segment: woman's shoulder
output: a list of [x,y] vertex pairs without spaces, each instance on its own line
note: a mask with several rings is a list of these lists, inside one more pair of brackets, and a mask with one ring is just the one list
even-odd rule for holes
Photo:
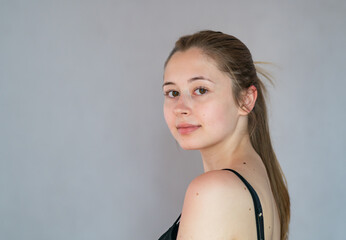
[[218,191],[225,192],[234,193],[238,191],[244,191],[244,185],[238,176],[233,173],[230,173],[230,171],[222,170],[212,170],[214,171],[209,171],[200,175],[193,179],[189,185],[188,190],[192,191],[199,190],[203,193],[217,193]]
[[228,171],[224,170],[214,170],[202,174],[193,179],[189,185],[187,189],[185,199],[189,201],[196,201],[200,202],[204,204],[213,204],[217,203],[224,208],[219,210],[228,210],[232,211],[232,208],[241,206],[242,205],[252,204],[252,199],[248,192],[246,187],[237,175]]
[[[214,170],[202,174],[192,180],[187,189],[184,202],[179,233],[182,236],[192,236],[197,239],[211,239],[218,235],[221,238],[229,238],[239,236],[244,236],[244,234],[254,234],[251,230],[256,228],[251,226],[254,223],[253,206],[252,198],[243,182],[234,174],[224,170]],[[217,234],[209,237],[210,233]],[[249,224],[251,225],[249,232]]]

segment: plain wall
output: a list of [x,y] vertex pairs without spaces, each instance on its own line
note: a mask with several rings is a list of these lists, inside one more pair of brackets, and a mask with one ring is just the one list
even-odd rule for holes
[[236,36],[248,46],[255,61],[270,61],[278,66],[270,69],[276,80],[276,88],[270,87],[270,124],[273,143],[288,182],[292,205],[291,212],[290,239],[300,240],[313,239],[344,239],[346,193],[344,188],[346,144],[345,78],[346,46],[346,2],[342,0],[334,1],[299,0],[289,1],[83,1],[36,1],[0,0],[0,239],[12,240],[27,239],[43,240],[67,239],[76,240],[99,239],[157,239],[173,222],[180,213],[186,188],[189,182],[203,171],[199,152],[180,150],[165,124],[162,111],[163,95],[161,90],[164,61],[179,36],[205,29],[219,30]]

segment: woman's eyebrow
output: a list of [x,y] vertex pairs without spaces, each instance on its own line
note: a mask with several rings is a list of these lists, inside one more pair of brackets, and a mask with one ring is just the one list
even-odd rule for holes
[[162,88],[167,85],[175,85],[175,83],[171,82],[165,82],[164,84],[163,82]]
[[[213,81],[205,77],[201,76],[196,76],[198,77],[194,77],[188,80],[188,82],[191,82],[199,80],[203,80],[208,81],[212,83],[214,83]],[[167,85],[177,85],[173,82],[165,82],[162,86],[162,88]]]
[[188,82],[192,82],[198,80],[204,80],[214,83],[213,81],[208,78],[201,76],[196,76],[198,77],[194,77],[188,80]]

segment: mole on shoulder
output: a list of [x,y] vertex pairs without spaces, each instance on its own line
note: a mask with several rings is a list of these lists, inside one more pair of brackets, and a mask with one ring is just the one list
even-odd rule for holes
[[249,211],[251,211],[251,208],[249,208]]
[[200,193],[196,192],[196,196],[200,195],[198,194]]
[[243,162],[243,164],[246,164],[246,162]]

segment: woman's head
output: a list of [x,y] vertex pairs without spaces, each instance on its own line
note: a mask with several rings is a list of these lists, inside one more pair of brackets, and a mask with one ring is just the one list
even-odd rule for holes
[[[201,150],[219,144],[230,143],[232,139],[240,139],[247,131],[247,122],[245,118],[248,113],[239,107],[235,101],[232,92],[232,82],[229,76],[225,73],[219,70],[215,61],[203,53],[200,48],[192,47],[184,51],[178,51],[172,56],[165,69],[163,89],[165,93],[164,113],[167,124],[170,129],[172,134],[183,149],[196,149]],[[235,134],[239,136],[234,138]]]
[[[164,89],[166,94],[165,105],[165,117],[172,133],[176,139],[188,149],[193,149],[225,137],[229,133],[233,133],[235,128],[240,124],[245,127],[252,145],[261,158],[266,168],[280,217],[281,231],[281,240],[287,238],[290,215],[290,202],[285,179],[272,146],[269,131],[266,106],[264,96],[266,89],[258,76],[249,50],[241,41],[234,37],[221,32],[207,31],[202,31],[194,34],[181,37],[176,43],[165,64]],[[205,136],[201,129],[207,129],[210,139],[199,140],[199,136]],[[184,135],[188,135],[193,131],[196,137],[191,142],[188,137],[178,137]],[[209,89],[218,93],[217,95],[208,94]],[[171,116],[173,109],[179,118]],[[193,75],[196,71],[201,75]],[[218,90],[215,85],[221,86]],[[176,72],[177,66],[180,70]],[[218,80],[217,84],[212,82]],[[260,73],[269,79],[265,74]]]
[[[218,32],[208,31],[202,31],[191,35],[182,37],[177,41],[175,46],[168,58],[165,64],[165,82],[170,82],[177,81],[182,78],[177,76],[184,69],[185,79],[200,77],[206,78],[212,81],[196,81],[190,84],[193,88],[203,83],[202,87],[209,92],[203,95],[216,92],[218,97],[218,102],[210,96],[196,97],[196,99],[205,101],[209,99],[209,106],[201,105],[193,108],[194,113],[200,113],[207,117],[214,118],[215,125],[211,126],[216,130],[221,127],[226,135],[228,132],[226,126],[222,121],[228,121],[228,127],[234,130],[237,117],[236,110],[240,107],[249,117],[249,130],[246,129],[251,135],[255,127],[255,117],[252,112],[257,96],[257,91],[262,92],[257,76],[250,52],[244,44],[235,37]],[[178,141],[183,148],[191,149],[194,146],[185,146],[179,141],[178,134],[174,134],[173,124],[169,114],[171,109],[167,109],[170,104],[165,104],[165,117],[173,135]],[[207,111],[210,108],[217,110],[217,106],[222,107],[228,107],[228,112],[224,109],[217,111]],[[164,87],[164,91],[171,90],[179,91],[175,88]],[[190,119],[196,124],[201,124],[195,119]],[[186,101],[191,104],[199,101]],[[222,113],[226,118],[221,118]],[[227,113],[232,115],[227,118]],[[225,104],[226,99],[229,105]],[[169,99],[168,103],[173,101]],[[232,97],[231,101],[228,97]],[[234,104],[237,106],[229,106]],[[218,120],[220,124],[216,124]],[[223,79],[223,82],[218,81]],[[244,115],[244,112],[239,113]]]

